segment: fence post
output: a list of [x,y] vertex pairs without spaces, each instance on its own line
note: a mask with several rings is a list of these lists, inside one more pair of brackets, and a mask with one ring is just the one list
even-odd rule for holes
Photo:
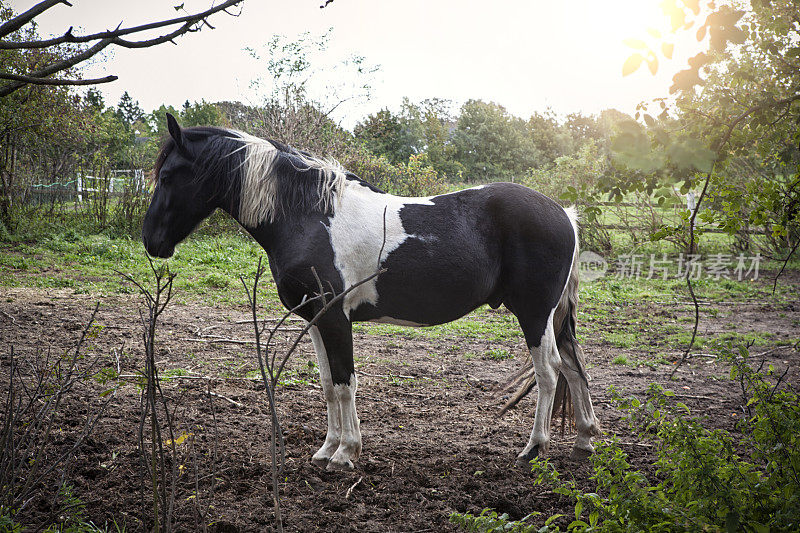
[[[687,207],[690,212],[690,216],[693,215],[697,207],[696,204],[696,199],[693,191],[690,190],[687,195]],[[693,227],[696,228],[697,224],[696,216],[693,223]]]
[[79,203],[82,203],[82,174],[78,171],[76,181],[76,185],[77,199]]

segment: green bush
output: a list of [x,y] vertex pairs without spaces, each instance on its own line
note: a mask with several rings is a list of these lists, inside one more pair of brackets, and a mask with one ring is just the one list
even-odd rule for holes
[[[753,370],[746,346],[735,352],[729,345],[720,348],[720,355],[731,364],[731,378],[739,383],[742,391],[745,416],[734,434],[721,429],[707,430],[699,418],[691,416],[687,406],[675,401],[674,393],[652,384],[646,399],[622,398],[614,392],[615,403],[627,413],[627,418],[640,439],[652,441],[654,447],[657,483],[632,466],[617,439],[598,444],[597,452],[592,456],[594,492],[583,492],[572,480],[564,480],[550,463],[537,460],[532,462],[537,484],[547,483],[556,492],[575,501],[574,518],[567,526],[567,531],[667,531],[671,532],[706,531],[797,531],[800,527],[800,399],[796,390],[783,384],[772,368]],[[560,531],[551,524],[556,517],[550,517],[544,528],[538,529],[486,512],[478,516],[456,514],[452,520],[470,531]]]
[[439,194],[446,192],[446,183],[429,164],[426,153],[409,156],[408,164],[393,165],[385,158],[359,152],[358,156],[348,161],[347,166],[356,175],[388,193],[404,196],[427,196]]

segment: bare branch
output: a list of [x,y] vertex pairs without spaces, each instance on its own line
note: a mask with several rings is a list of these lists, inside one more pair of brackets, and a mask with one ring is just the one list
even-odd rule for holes
[[46,0],[37,4],[26,11],[6,22],[0,25],[0,37],[3,37],[19,29],[23,26],[48,9],[58,4],[63,3],[67,5],[72,5],[64,0]]
[[717,153],[717,160],[719,159],[719,155],[729,140],[733,132],[740,123],[752,114],[762,110],[790,104],[797,100],[800,100],[800,94],[796,94],[792,96],[778,100],[769,100],[758,104],[754,104],[734,119],[728,126],[726,133],[717,144],[715,150]]
[[[223,11],[232,16],[238,16],[227,11],[227,9],[243,2],[245,0],[227,0],[226,2],[202,12],[127,28],[118,27],[117,29],[80,36],[73,35],[70,28],[64,35],[50,39],[33,41],[11,42],[0,42],[0,49],[23,49],[44,48],[67,43],[85,43],[105,39],[112,39],[174,25],[181,24],[192,26],[199,22],[205,22],[206,18],[218,12]],[[63,0],[47,0],[53,4],[62,3]],[[5,25],[0,28],[0,37],[5,35],[2,31]],[[12,23],[15,18],[5,24]]]
[[[93,85],[93,80],[77,80],[73,83],[68,80],[48,80],[49,76],[68,69],[94,56],[110,45],[133,49],[151,47],[173,41],[178,37],[187,33],[198,31],[205,25],[213,29],[206,19],[215,13],[222,12],[232,16],[239,16],[227,10],[232,7],[240,4],[245,0],[228,0],[201,12],[179,17],[126,28],[119,26],[115,29],[82,36],[73,35],[71,26],[62,36],[49,39],[26,41],[0,41],[0,49],[16,49],[27,50],[47,48],[69,43],[76,44],[96,42],[85,50],[77,53],[34,72],[18,75],[3,73],[0,78],[12,81],[0,87],[0,97],[8,95],[28,84],[49,85]],[[7,35],[33,20],[44,11],[59,3],[70,5],[66,0],[47,0],[0,26],[0,37]],[[158,37],[142,40],[127,40],[122,37],[177,25],[181,25],[176,29]],[[97,79],[94,83],[105,83],[116,80],[116,76]]]
[[151,39],[140,41],[130,41],[119,38],[114,38],[113,44],[126,48],[145,48],[154,46],[168,42],[173,42],[175,38],[192,30],[193,23],[187,23],[176,30],[167,34]]
[[[97,43],[84,51],[66,59],[59,61],[41,69],[28,74],[28,76],[35,78],[45,78],[50,75],[70,68],[88,59],[101,51],[112,43],[112,39],[105,39]],[[0,87],[0,97],[5,96],[25,86],[27,83],[19,82],[13,82]]]
[[112,75],[101,78],[74,80],[46,78],[42,78],[10,74],[4,73],[0,73],[0,79],[22,82],[26,84],[58,86],[68,86],[91,85],[113,82],[117,80],[118,76]]

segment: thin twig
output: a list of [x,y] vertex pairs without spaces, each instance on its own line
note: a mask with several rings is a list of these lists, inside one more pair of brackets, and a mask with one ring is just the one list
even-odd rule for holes
[[350,496],[353,490],[362,482],[363,478],[363,476],[361,476],[357,481],[350,486],[346,492],[345,497],[345,499],[349,499]]
[[[694,345],[699,327],[700,315],[700,308],[691,280],[691,270],[687,265],[685,277],[686,283],[693,303],[694,311],[694,322],[692,336],[680,360],[670,374],[669,379],[672,380],[680,367],[683,365],[688,358],[691,350]],[[714,170],[715,166],[712,166],[712,170],[707,173],[701,193],[690,216],[689,223],[690,239],[688,247],[688,256],[694,254],[695,247],[696,243],[694,230],[696,218],[708,189]]]
[[776,291],[777,285],[777,281],[784,271],[789,261],[793,255],[800,245],[800,239],[798,239],[794,246],[785,259],[782,266],[780,270],[773,280],[773,284],[772,293],[774,295]]
[[220,394],[212,391],[208,391],[207,395],[222,399],[232,404],[239,408],[244,408],[243,404],[223,395]]

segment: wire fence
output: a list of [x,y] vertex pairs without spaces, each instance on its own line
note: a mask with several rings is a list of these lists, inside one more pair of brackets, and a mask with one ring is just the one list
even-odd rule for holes
[[72,201],[83,202],[92,194],[101,194],[111,197],[119,197],[131,192],[145,196],[148,192],[144,169],[134,169],[132,170],[111,170],[108,176],[94,176],[86,174],[78,173],[74,179],[63,182],[56,182],[45,184],[32,184],[29,189],[29,197],[31,202],[36,203],[44,201]]

